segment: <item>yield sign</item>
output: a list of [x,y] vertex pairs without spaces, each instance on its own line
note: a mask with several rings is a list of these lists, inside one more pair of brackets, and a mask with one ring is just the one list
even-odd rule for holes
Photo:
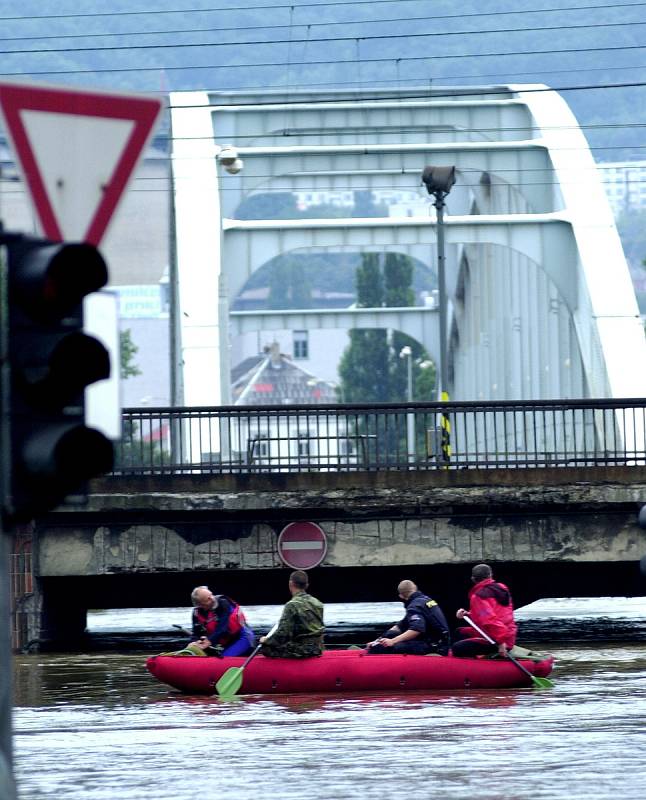
[[0,109],[44,236],[55,241],[82,241],[98,245],[103,236],[156,122],[162,106],[161,100],[155,97],[92,92],[69,88],[0,82]]

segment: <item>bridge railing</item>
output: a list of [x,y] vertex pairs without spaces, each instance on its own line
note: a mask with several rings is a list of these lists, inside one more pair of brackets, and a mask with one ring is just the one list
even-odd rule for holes
[[[123,437],[117,448],[114,475],[408,470],[526,468],[646,464],[646,399],[585,400],[371,404],[242,407],[168,407],[123,409]],[[442,440],[442,429],[450,431],[449,438]]]

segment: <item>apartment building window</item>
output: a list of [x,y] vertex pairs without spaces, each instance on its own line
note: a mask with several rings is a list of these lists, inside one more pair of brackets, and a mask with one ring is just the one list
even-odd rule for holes
[[296,331],[293,331],[293,353],[294,359],[306,359],[309,357],[308,332],[303,330]]

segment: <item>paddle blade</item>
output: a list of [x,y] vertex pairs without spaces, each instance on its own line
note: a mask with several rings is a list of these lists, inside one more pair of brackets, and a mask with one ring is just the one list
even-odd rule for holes
[[546,678],[536,677],[538,676],[532,676],[532,684],[534,688],[552,688],[556,685],[552,681]]
[[241,687],[243,678],[243,667],[231,667],[221,677],[216,684],[216,691],[220,697],[233,697]]

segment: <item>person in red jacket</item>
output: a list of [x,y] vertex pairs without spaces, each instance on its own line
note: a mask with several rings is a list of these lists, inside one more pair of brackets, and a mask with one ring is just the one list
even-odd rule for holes
[[452,655],[460,657],[473,657],[479,655],[492,655],[497,653],[504,658],[515,643],[517,634],[512,597],[507,586],[494,580],[491,567],[485,563],[473,566],[471,579],[474,584],[469,593],[469,610],[459,609],[455,615],[461,620],[466,614],[486,633],[494,640],[495,644],[489,642],[469,626],[458,629],[452,648]]

